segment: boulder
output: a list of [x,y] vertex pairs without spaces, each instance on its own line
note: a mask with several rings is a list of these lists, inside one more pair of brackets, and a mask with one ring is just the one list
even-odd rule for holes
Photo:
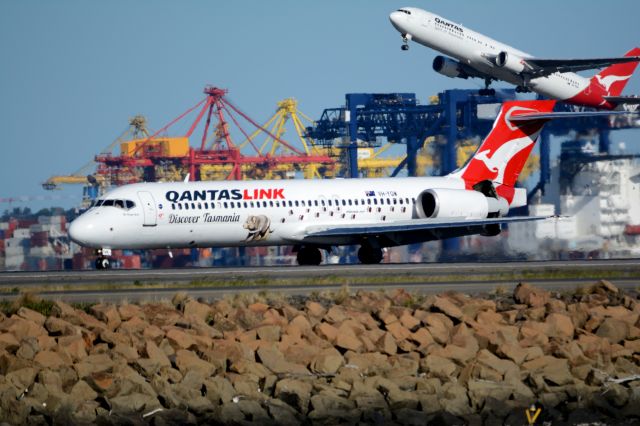
[[280,374],[309,375],[309,372],[304,365],[292,363],[285,360],[284,356],[276,347],[273,346],[269,347],[260,347],[257,352],[258,357],[263,365],[274,373]]
[[65,359],[57,352],[51,351],[41,351],[36,354],[34,358],[34,362],[41,367],[55,370],[67,363]]
[[335,348],[330,348],[323,350],[315,356],[310,365],[311,371],[317,374],[324,375],[335,375],[340,368],[340,367],[344,365],[344,358]]
[[573,323],[570,316],[560,313],[550,313],[547,317],[545,321],[547,333],[548,336],[554,338],[565,341],[573,339],[575,330]]
[[326,322],[322,322],[315,327],[315,331],[317,335],[323,338],[332,343],[337,339],[338,335],[338,329],[332,325]]
[[539,307],[543,306],[548,302],[550,298],[550,294],[546,291],[532,286],[526,283],[519,283],[516,287],[513,295],[515,300],[519,303],[525,304],[531,307]]
[[451,379],[456,370],[456,367],[455,363],[446,358],[435,355],[426,355],[428,356],[420,361],[420,365],[421,371],[426,373],[433,377],[437,377],[444,380]]
[[281,331],[281,327],[277,325],[266,325],[260,327],[256,329],[256,333],[260,340],[272,342],[278,342],[280,339]]
[[453,323],[446,315],[439,313],[430,313],[425,316],[423,322],[427,324],[427,328],[431,335],[437,343],[442,344],[448,343],[450,336],[451,331],[453,328]]
[[191,335],[183,331],[176,328],[170,328],[166,333],[166,337],[171,345],[175,350],[182,349],[189,349],[194,348],[198,346],[196,339]]
[[0,322],[0,332],[11,333],[17,338],[21,339],[27,337],[37,337],[48,334],[44,327],[32,321],[20,317],[14,314],[11,318],[7,318],[1,321]]
[[335,345],[341,348],[358,352],[363,348],[363,343],[356,335],[353,328],[348,324],[345,321],[338,329],[337,335],[335,341]]
[[313,301],[307,301],[305,304],[306,312],[307,310],[308,315],[314,318],[321,318],[326,315],[326,311],[324,307],[318,303]]
[[121,321],[127,321],[134,317],[138,317],[142,319],[144,315],[142,309],[138,305],[123,303],[118,306],[118,314],[120,315]]
[[278,398],[299,412],[304,415],[307,413],[311,396],[312,387],[311,383],[305,381],[294,379],[282,379],[277,382],[275,387],[274,396]]
[[113,367],[114,363],[108,354],[100,353],[102,354],[96,354],[90,355],[83,359],[79,362],[73,365],[73,369],[74,368],[79,378],[83,378],[88,376],[93,373],[103,372],[107,371]]
[[209,305],[199,302],[195,300],[187,300],[184,304],[184,308],[183,313],[185,318],[190,320],[194,320],[197,322],[205,323],[209,320],[212,315],[212,309]]
[[461,309],[452,302],[449,297],[443,296],[435,296],[433,303],[433,306],[449,317],[461,320],[464,315]]
[[86,343],[85,339],[83,339],[81,335],[71,335],[69,336],[64,336],[58,337],[57,342],[57,351],[65,354],[69,357],[75,362],[79,361],[83,359],[87,356]]
[[626,322],[622,320],[614,318],[605,318],[597,329],[596,336],[608,339],[612,343],[619,343],[624,341],[628,337],[630,330],[630,325]]
[[[392,334],[386,331],[378,340],[376,343],[376,346],[379,351],[384,353],[388,355],[393,355],[397,353],[397,345],[395,340]],[[425,329],[418,330],[426,330]]]
[[521,367],[523,372],[534,378],[539,375],[546,380],[560,386],[573,383],[574,379],[569,369],[568,361],[565,359],[561,359],[550,356],[544,356],[534,360],[523,363]]
[[0,350],[5,350],[11,353],[15,353],[20,347],[20,343],[14,335],[13,333],[6,332],[4,333],[0,333]]
[[215,371],[215,367],[210,363],[199,358],[194,352],[182,349],[181,349],[176,352],[176,360],[175,362],[178,369],[184,375],[189,371],[196,370],[204,377],[210,377]]
[[400,342],[406,340],[411,337],[411,331],[404,326],[402,324],[399,320],[385,325],[386,330],[390,332],[396,341],[396,342]]
[[102,322],[107,324],[107,327],[111,330],[115,330],[120,325],[122,321],[120,315],[116,306],[109,304],[99,304],[91,306],[90,310],[93,315]]
[[109,399],[109,404],[110,402],[112,412],[118,414],[126,414],[130,415],[136,413],[149,412],[162,407],[158,399],[149,395],[135,392],[127,395],[113,397]]
[[44,326],[45,320],[46,322],[46,317],[40,313],[31,309],[21,306],[16,313],[16,315],[24,319],[35,323],[40,326]]

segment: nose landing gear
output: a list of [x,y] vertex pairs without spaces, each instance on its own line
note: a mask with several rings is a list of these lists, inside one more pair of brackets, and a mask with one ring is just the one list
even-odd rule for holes
[[109,256],[111,256],[111,249],[97,249],[95,253],[97,257],[95,261],[95,266],[97,270],[105,270],[111,267]]
[[409,50],[409,47],[408,42],[410,38],[410,36],[408,35],[403,35],[402,39],[403,41],[403,45],[401,46],[401,50],[405,51]]

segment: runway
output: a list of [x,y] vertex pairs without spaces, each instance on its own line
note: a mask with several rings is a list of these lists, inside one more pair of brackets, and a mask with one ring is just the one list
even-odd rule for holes
[[472,294],[510,290],[522,281],[559,291],[575,290],[579,286],[589,285],[604,277],[622,288],[633,290],[640,288],[640,260],[627,260],[550,261],[534,262],[466,263],[396,264],[364,265],[323,265],[315,267],[284,266],[278,267],[191,268],[187,269],[82,271],[22,272],[0,273],[0,297],[7,299],[18,297],[21,292],[30,291],[48,298],[56,298],[71,302],[119,301],[124,300],[133,301],[165,299],[180,291],[186,291],[194,297],[213,299],[239,293],[254,292],[271,292],[292,295],[306,295],[319,292],[336,291],[347,284],[351,290],[375,290],[400,288],[417,293],[434,293],[448,291],[458,291]]

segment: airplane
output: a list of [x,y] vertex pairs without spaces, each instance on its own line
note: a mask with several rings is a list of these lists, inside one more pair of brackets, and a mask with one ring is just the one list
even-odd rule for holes
[[160,183],[140,183],[121,186],[109,192],[70,224],[69,236],[77,244],[97,249],[96,269],[109,268],[111,249],[131,249],[291,245],[296,252],[299,265],[319,265],[322,261],[321,248],[328,251],[338,245],[359,245],[358,258],[364,265],[382,262],[383,248],[475,234],[493,236],[501,233],[501,224],[544,219],[544,217],[506,217],[510,209],[526,205],[526,188],[516,188],[516,181],[545,123],[550,119],[591,115],[611,115],[606,111],[553,113],[555,100],[505,101],[492,128],[475,153],[463,167],[443,177],[425,177],[307,180],[219,181],[180,182]]
[[[480,95],[494,95],[496,90],[488,88],[492,82],[500,80],[516,85],[516,92],[535,92],[550,98],[572,104],[609,110],[635,110],[640,102],[640,98],[636,96],[620,96],[640,60],[640,48],[631,49],[624,57],[589,59],[541,59],[490,38],[428,11],[412,7],[405,7],[390,13],[389,18],[395,29],[401,33],[403,40],[402,50],[408,50],[410,40],[450,56],[436,56],[433,62],[433,70],[450,78],[480,78],[485,80],[485,88],[480,91]],[[574,72],[593,69],[607,67],[601,72],[590,78],[582,77]]]

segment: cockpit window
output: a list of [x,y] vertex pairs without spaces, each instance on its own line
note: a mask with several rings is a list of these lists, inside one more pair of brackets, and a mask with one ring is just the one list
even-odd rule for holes
[[109,199],[105,200],[98,200],[95,207],[114,207],[126,210],[129,210],[135,207],[135,203],[130,200],[114,199]]
[[408,10],[402,9],[398,9],[398,11],[404,13],[408,15],[411,15],[411,12]]

